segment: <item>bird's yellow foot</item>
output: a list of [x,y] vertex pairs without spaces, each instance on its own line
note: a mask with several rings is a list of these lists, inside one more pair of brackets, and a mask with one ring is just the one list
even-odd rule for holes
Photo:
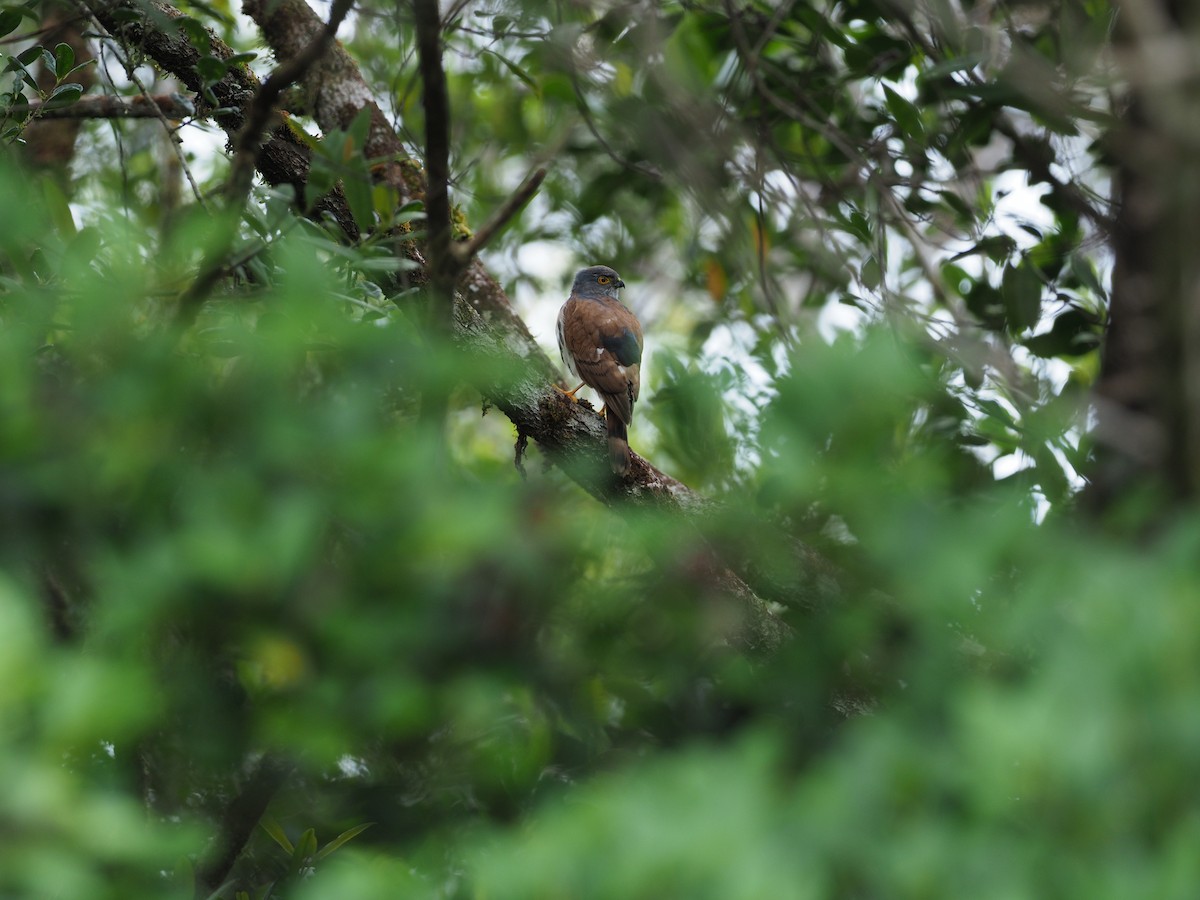
[[569,391],[563,389],[557,385],[552,385],[553,388],[567,397],[573,402],[578,403],[579,401],[575,395],[585,384],[581,383],[573,389]]

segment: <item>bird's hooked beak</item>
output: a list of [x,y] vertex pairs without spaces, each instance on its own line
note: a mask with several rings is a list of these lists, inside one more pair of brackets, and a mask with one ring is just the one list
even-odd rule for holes
[[618,279],[615,283],[615,287],[619,289],[624,288],[625,284],[622,280]]

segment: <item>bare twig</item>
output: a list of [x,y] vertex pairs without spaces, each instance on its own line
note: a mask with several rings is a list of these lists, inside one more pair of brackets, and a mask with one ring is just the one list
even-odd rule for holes
[[89,18],[88,13],[82,11],[73,16],[42,25],[35,29],[26,31],[19,30],[0,39],[0,45],[23,43],[27,41],[56,40],[56,33]]
[[[175,136],[175,128],[156,104],[150,104],[151,113],[162,125],[172,150],[176,157],[199,206],[206,209],[207,205],[180,146]],[[120,51],[116,55],[130,81],[135,85],[142,96],[147,97],[151,96],[148,90],[136,73],[136,67],[130,62],[128,50],[120,42],[114,41]],[[101,28],[107,24],[97,15],[96,10],[89,7]]]
[[593,137],[609,157],[623,167],[630,171],[656,181],[661,181],[663,177],[661,171],[651,165],[629,160],[618,152],[601,133],[588,108],[586,99],[583,94],[575,66],[571,65],[570,76],[577,108],[584,123]]
[[123,119],[158,118],[160,114],[170,120],[184,120],[196,115],[195,106],[181,94],[160,94],[151,96],[140,95],[131,97],[122,97],[114,95],[88,95],[65,107],[42,101],[31,101],[28,105],[29,110],[40,119]]
[[499,230],[513,218],[538,189],[547,174],[546,167],[539,167],[526,178],[513,193],[495,212],[492,216],[475,234],[467,243],[452,246],[452,250],[464,266],[481,250],[487,245]]

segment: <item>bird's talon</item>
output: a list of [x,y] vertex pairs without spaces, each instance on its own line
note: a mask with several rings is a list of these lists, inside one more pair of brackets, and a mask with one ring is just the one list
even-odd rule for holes
[[584,386],[583,382],[572,390],[568,391],[560,387],[556,384],[551,385],[555,390],[562,394],[574,403],[580,403],[579,399],[574,395]]

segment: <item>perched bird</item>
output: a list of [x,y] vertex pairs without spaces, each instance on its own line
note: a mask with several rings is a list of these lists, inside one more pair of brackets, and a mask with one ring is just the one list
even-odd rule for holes
[[639,392],[643,339],[642,328],[636,316],[618,300],[618,290],[625,286],[617,272],[606,266],[594,266],[582,270],[576,274],[569,297],[560,310],[557,322],[557,336],[561,355],[570,372],[583,382],[567,394],[573,399],[576,392],[586,384],[598,393],[605,405],[609,453],[612,472],[623,475],[629,470],[630,460],[627,430]]

